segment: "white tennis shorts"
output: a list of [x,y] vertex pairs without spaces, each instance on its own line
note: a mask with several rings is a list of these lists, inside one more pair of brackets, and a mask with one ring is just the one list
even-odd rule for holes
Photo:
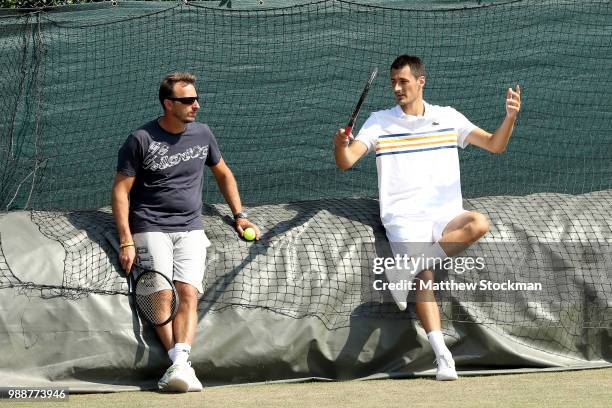
[[180,281],[194,286],[200,294],[204,292],[202,284],[206,265],[206,250],[210,246],[210,242],[203,230],[192,230],[194,231],[168,233],[162,232],[145,232],[133,234],[133,239],[136,249],[138,261],[141,266],[158,271],[173,281]]
[[387,237],[391,244],[392,251],[395,256],[399,254],[403,255],[405,254],[412,255],[420,253],[427,247],[441,239],[445,228],[453,219],[466,212],[463,208],[455,211],[451,211],[435,217],[414,219],[409,221],[405,221],[400,225],[393,225],[385,226]]

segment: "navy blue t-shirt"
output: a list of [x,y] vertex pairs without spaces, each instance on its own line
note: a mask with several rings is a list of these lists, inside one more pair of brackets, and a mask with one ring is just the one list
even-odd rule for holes
[[136,178],[130,194],[129,224],[133,233],[153,231],[174,232],[203,229],[201,216],[202,204],[203,170],[205,164],[210,167],[219,163],[221,156],[216,139],[207,125],[195,122],[187,124],[185,131],[179,134],[172,134],[162,129],[157,120],[153,120],[135,131],[129,136],[119,151],[118,157],[117,172]]

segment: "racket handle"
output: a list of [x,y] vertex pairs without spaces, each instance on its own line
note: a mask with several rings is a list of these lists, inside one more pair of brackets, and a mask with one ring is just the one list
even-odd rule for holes
[[128,294],[133,294],[133,282],[132,275],[130,272],[127,276],[127,282],[128,290]]
[[345,129],[345,133],[347,136],[350,135],[353,127],[352,125],[347,125]]

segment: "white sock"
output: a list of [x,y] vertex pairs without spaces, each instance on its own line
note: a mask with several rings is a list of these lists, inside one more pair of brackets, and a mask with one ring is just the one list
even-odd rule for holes
[[432,331],[427,334],[428,339],[432,347],[437,359],[442,355],[451,354],[450,351],[446,346],[444,340],[443,335],[441,331],[437,330],[438,331]]
[[176,349],[172,348],[168,350],[167,353],[173,364],[176,357],[175,350]]
[[176,343],[174,347],[168,351],[168,354],[174,365],[175,364],[184,364],[188,361],[191,348],[190,344],[184,343]]

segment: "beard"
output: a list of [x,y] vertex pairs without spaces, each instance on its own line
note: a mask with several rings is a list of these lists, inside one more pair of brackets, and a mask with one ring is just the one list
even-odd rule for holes
[[398,104],[402,105],[409,104],[412,102],[414,102],[405,94],[404,94],[400,96],[395,96],[395,98]]
[[174,115],[176,119],[182,123],[186,124],[190,123],[195,122],[196,118],[196,114],[195,112],[192,116],[188,113],[187,113],[183,115]]

